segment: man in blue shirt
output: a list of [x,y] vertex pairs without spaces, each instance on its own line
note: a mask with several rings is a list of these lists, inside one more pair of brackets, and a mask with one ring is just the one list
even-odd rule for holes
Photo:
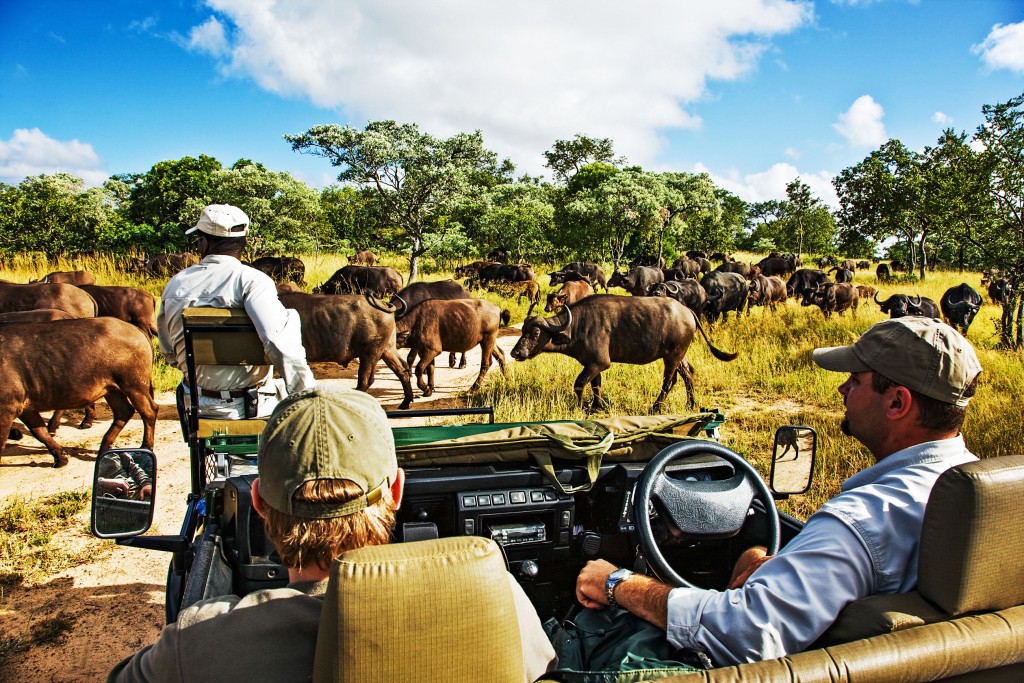
[[618,605],[665,630],[671,645],[705,651],[716,666],[770,659],[804,650],[824,632],[848,603],[875,594],[900,593],[914,589],[917,583],[918,549],[925,507],[934,482],[945,469],[977,459],[966,448],[960,430],[970,398],[974,395],[981,367],[973,348],[957,331],[938,321],[918,316],[886,320],[871,327],[851,346],[816,349],[812,360],[824,369],[850,374],[839,387],[846,409],[841,430],[867,446],[877,463],[845,481],[839,493],[810,518],[800,533],[773,558],[755,550],[744,555],[730,589],[723,591],[670,587],[648,576],[624,573],[603,559],[587,563],[577,579],[577,598],[585,607],[600,608],[609,604],[609,593]]

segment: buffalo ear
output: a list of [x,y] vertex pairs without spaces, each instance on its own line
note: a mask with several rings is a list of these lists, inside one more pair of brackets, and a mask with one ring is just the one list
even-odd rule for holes
[[572,340],[570,335],[563,331],[564,332],[556,332],[551,335],[551,342],[555,344],[562,345],[569,344]]

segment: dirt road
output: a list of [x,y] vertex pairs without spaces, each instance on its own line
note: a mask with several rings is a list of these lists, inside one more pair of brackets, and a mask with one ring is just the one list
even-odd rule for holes
[[[19,587],[0,597],[0,648],[8,639],[28,638],[33,625],[60,615],[74,624],[61,642],[33,646],[10,657],[12,661],[0,670],[0,681],[101,681],[116,662],[157,638],[164,624],[164,584],[170,558],[167,553],[128,548],[94,539],[88,533],[88,513],[83,513],[80,524],[56,540],[62,547],[84,549],[96,559],[60,572],[38,587]],[[14,496],[37,499],[61,491],[91,487],[96,450],[112,416],[104,403],[100,403],[95,427],[81,432],[76,428],[81,413],[68,415],[56,438],[71,459],[68,467],[52,470],[52,459],[40,443],[27,436],[20,442],[9,442],[0,461],[0,507]],[[189,484],[188,452],[180,432],[172,392],[158,394],[159,413],[155,447],[158,463],[155,523],[150,534],[174,534],[179,531]],[[416,389],[414,407],[450,407],[461,404],[458,395],[472,384],[480,369],[479,349],[469,353],[466,370],[447,369],[447,353],[439,358],[435,381],[437,391],[427,400]],[[388,409],[396,409],[402,398],[400,384],[382,363],[370,392]],[[313,364],[317,380],[355,388],[356,363],[345,371],[334,364]],[[136,417],[129,422],[118,441],[119,448],[139,444],[143,428]],[[509,327],[498,342],[508,355],[518,336],[518,331]]]

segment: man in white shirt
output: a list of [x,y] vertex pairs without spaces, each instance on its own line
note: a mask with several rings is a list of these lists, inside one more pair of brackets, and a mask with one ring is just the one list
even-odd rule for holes
[[851,346],[816,349],[812,360],[824,369],[850,373],[839,389],[846,407],[842,430],[868,447],[877,463],[844,481],[840,494],[826,503],[776,556],[766,558],[763,551],[747,551],[730,588],[724,591],[670,587],[652,578],[620,570],[604,560],[590,561],[577,578],[577,598],[585,607],[600,608],[613,603],[666,630],[669,642],[676,647],[703,650],[717,667],[769,659],[804,650],[824,632],[847,604],[870,595],[909,592],[917,585],[918,550],[925,507],[934,482],[945,469],[977,459],[966,448],[960,430],[969,400],[974,394],[981,367],[973,348],[957,331],[938,321],[918,316],[886,320],[871,327]]
[[[283,395],[315,387],[316,382],[308,365],[301,339],[300,321],[296,311],[285,309],[279,299],[275,284],[267,275],[241,263],[240,258],[245,248],[250,220],[242,210],[231,205],[213,204],[204,209],[196,225],[185,233],[200,232],[198,247],[203,258],[199,263],[180,272],[170,279],[162,294],[158,325],[160,349],[168,363],[187,376],[182,311],[189,307],[245,308],[274,366],[197,366],[197,383],[199,387],[199,414],[203,417],[226,419],[245,418],[246,392],[255,388],[258,393],[257,413],[248,417],[266,417]],[[281,379],[275,381],[272,372],[276,369]],[[186,389],[185,400],[190,398]]]

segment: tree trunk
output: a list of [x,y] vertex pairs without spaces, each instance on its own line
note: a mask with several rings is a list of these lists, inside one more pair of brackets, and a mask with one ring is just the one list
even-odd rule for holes
[[927,233],[923,232],[921,238],[920,244],[921,254],[921,259],[919,271],[920,275],[920,280],[923,282],[926,278],[927,262],[926,241],[927,237]]
[[410,257],[410,273],[407,285],[416,281],[418,274],[418,262],[420,257],[423,253],[422,243],[422,239],[418,237],[413,238]]

